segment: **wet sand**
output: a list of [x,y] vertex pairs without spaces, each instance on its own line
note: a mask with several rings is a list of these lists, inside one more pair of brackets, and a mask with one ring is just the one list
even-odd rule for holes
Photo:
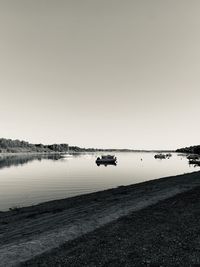
[[[40,204],[35,206],[23,208],[7,212],[0,213],[0,266],[15,266],[45,252],[60,246],[65,243],[67,244],[78,238],[91,232],[98,228],[100,232],[106,224],[114,222],[118,219],[125,216],[129,216],[132,212],[136,213],[143,209],[156,204],[163,200],[170,198],[176,195],[190,190],[200,186],[200,171],[192,173],[154,180],[130,186],[124,186],[113,189],[66,199],[53,201]],[[44,257],[43,263],[52,266],[56,266],[54,260],[47,262]],[[110,265],[68,265],[67,266],[108,266]],[[87,256],[89,250],[84,252]],[[58,263],[58,267],[62,263]],[[52,257],[55,254],[51,253]],[[145,221],[145,217],[142,219]]]

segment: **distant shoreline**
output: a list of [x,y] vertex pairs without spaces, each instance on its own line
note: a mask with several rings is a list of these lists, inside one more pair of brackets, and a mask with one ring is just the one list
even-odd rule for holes
[[[53,151],[45,152],[36,152],[32,151],[24,152],[0,152],[0,156],[3,155],[23,155],[34,155],[58,154],[70,154],[87,153],[100,153],[113,152],[120,153],[118,152],[125,153],[130,153],[134,152],[138,153],[142,152],[149,153],[179,153],[173,150],[102,150],[94,151],[90,150],[86,151],[82,150],[84,151],[75,151],[57,152]],[[187,152],[183,153],[186,154],[187,154]]]
[[28,142],[24,141],[8,139],[4,138],[0,138],[0,154],[3,153],[9,153],[13,154],[18,153],[59,153],[90,152],[142,152],[146,152],[165,153],[170,153],[175,152],[175,150],[157,149],[145,150],[147,149],[132,149],[120,148],[122,149],[109,148],[105,149],[101,148],[87,148],[75,146],[71,146],[71,145],[65,143],[57,144],[46,145],[39,143],[41,144],[32,144]]

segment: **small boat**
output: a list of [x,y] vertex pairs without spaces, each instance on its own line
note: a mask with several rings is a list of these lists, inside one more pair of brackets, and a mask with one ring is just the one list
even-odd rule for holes
[[192,164],[196,166],[200,166],[200,160],[192,159],[190,161],[189,159],[189,164]]
[[111,165],[116,165],[117,158],[115,156],[111,155],[102,155],[101,158],[99,156],[96,160],[96,164],[98,165],[102,164],[106,165],[110,164]]
[[166,159],[166,155],[162,154],[157,154],[153,157],[156,159]]
[[200,156],[196,154],[192,154],[188,156],[187,155],[187,159],[192,160],[198,160]]
[[166,156],[168,158],[172,157],[172,154],[171,153],[167,153]]

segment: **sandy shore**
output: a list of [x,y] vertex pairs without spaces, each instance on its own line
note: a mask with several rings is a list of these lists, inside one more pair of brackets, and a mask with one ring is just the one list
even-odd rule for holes
[[133,212],[80,237],[65,243],[59,247],[35,257],[27,262],[23,263],[21,267],[56,267],[125,267],[140,267],[144,266],[149,267],[200,267],[200,186],[186,192],[178,194],[175,196],[161,201],[156,204],[137,211]]
[[0,213],[0,266],[14,266],[26,261],[36,256],[62,245],[68,241],[75,239],[96,229],[114,221],[121,217],[129,215],[131,212],[135,212],[181,193],[200,186],[200,172],[193,173],[154,180],[134,185],[121,187],[91,194],[60,200],[53,201],[30,207],[22,208],[18,210]]

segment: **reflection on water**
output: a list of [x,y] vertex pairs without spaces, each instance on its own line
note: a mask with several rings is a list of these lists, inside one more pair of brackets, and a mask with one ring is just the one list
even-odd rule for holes
[[110,165],[117,166],[117,163],[116,162],[108,163],[100,163],[96,162],[96,164],[98,167],[102,165],[106,167]]
[[119,186],[137,183],[153,179],[195,171],[198,169],[188,163],[187,159],[184,155],[178,156],[175,152],[171,158],[162,160],[154,158],[155,153],[140,152],[131,153],[122,152],[124,153],[115,153],[117,160],[117,165],[96,166],[96,161],[97,157],[101,156],[101,153],[67,154],[63,155],[55,154],[36,155],[30,154],[26,155],[0,156],[0,210],[6,210],[14,206],[26,206],[50,200],[74,196],[78,195],[102,190]]
[[60,154],[24,154],[20,155],[10,155],[0,156],[0,169],[7,167],[22,165],[27,164],[27,163],[32,161],[35,160],[41,161],[42,159],[57,160],[61,159],[64,157]]

